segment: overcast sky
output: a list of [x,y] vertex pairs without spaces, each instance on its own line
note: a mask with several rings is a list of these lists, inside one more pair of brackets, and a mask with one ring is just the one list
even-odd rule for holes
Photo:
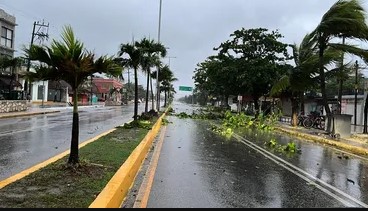
[[[280,33],[284,35],[284,43],[300,43],[305,34],[313,30],[316,26],[325,12],[332,6],[335,0],[163,0],[161,40],[169,48],[169,57],[177,57],[171,59],[171,67],[179,81],[176,84],[176,88],[180,85],[193,86],[192,76],[197,63],[204,61],[207,57],[214,54],[213,47],[217,47],[222,42],[227,40],[232,32],[242,27],[247,28],[253,28],[264,27],[273,30],[279,29]],[[118,52],[120,44],[130,42],[133,36],[137,41],[146,36],[157,40],[158,34],[158,28],[159,0],[27,0],[0,0],[0,8],[17,17],[16,40],[16,46],[17,54],[21,54],[21,47],[30,43],[33,21],[44,20],[50,23],[50,37],[58,39],[63,26],[69,24],[73,27],[77,37],[85,43],[87,49],[93,50],[100,55],[108,54],[114,56]],[[365,7],[368,8],[368,4],[364,2]],[[164,62],[169,63],[168,58]],[[144,84],[143,79],[139,83]]]

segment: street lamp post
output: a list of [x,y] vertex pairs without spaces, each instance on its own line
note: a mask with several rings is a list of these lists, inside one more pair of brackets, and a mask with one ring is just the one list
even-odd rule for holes
[[[156,95],[157,101],[156,105],[157,107],[157,112],[161,111],[160,110],[160,91],[159,74],[159,69],[160,69],[158,65],[157,70],[156,78],[157,82],[157,97]],[[159,9],[159,18],[158,35],[158,43],[160,43],[161,29],[161,19],[162,15],[161,17],[162,11],[162,0],[160,0]]]
[[359,89],[358,82],[358,72],[359,66],[358,61],[356,61],[355,66],[355,78],[356,76],[355,83],[355,95],[354,112],[354,125],[357,126],[357,111],[358,95],[358,90],[359,92],[358,87]]

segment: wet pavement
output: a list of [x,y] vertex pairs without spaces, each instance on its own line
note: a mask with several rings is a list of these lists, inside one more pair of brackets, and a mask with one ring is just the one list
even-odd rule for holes
[[[72,109],[63,109],[60,113],[37,116],[22,117],[0,120],[0,181],[11,176],[69,149],[71,137],[72,117]],[[79,110],[80,120],[80,143],[85,141],[124,123],[131,120],[133,115],[133,106],[125,106],[121,107],[84,108]],[[140,112],[142,112],[142,106],[140,106]]]
[[[245,131],[236,139],[227,140],[209,130],[210,124],[206,121],[186,119],[182,120],[175,117],[168,117],[174,123],[168,125],[167,131],[148,204],[149,208],[168,207],[178,208],[183,207],[244,207],[248,208],[275,207],[320,207],[324,208],[333,207],[368,207],[368,182],[366,178],[368,171],[368,163],[366,158],[356,156],[317,144],[292,139],[273,133],[265,133]],[[274,138],[281,144],[285,144],[293,140],[301,150],[301,154],[290,155],[274,152],[263,144]],[[175,103],[174,108],[177,113],[184,111],[191,114],[191,107]]]

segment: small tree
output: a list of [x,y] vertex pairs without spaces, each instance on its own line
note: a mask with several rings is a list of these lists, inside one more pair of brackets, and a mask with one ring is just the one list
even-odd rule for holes
[[[137,42],[137,46],[141,51],[142,52],[141,65],[143,70],[147,75],[147,83],[146,96],[145,110],[146,114],[148,111],[149,91],[149,87],[151,72],[151,68],[155,66],[160,66],[160,57],[158,56],[165,57],[167,52],[165,46],[160,43],[157,43],[153,40],[148,39],[144,38],[138,44]],[[151,81],[151,86],[152,84],[152,79]],[[153,106],[152,109],[154,109]],[[151,89],[153,92],[152,88]]]
[[53,40],[50,47],[33,45],[30,49],[25,50],[31,60],[37,61],[41,62],[34,73],[29,73],[28,78],[40,80],[64,80],[72,87],[74,95],[73,98],[73,111],[72,132],[70,154],[68,164],[73,165],[79,165],[79,125],[78,102],[78,90],[81,84],[88,79],[88,77],[95,73],[107,73],[111,75],[121,75],[122,68],[114,62],[114,60],[110,57],[103,56],[96,59],[94,54],[85,50],[83,43],[76,39],[71,26],[65,26],[61,36],[62,41]]
[[[18,68],[19,70],[22,64],[23,60],[23,59],[19,57],[13,58],[9,58],[5,56],[0,56],[0,66],[1,72],[11,73],[10,74],[11,79],[10,77],[9,90],[9,94],[14,88],[14,82],[17,81],[18,81]],[[8,68],[10,72],[7,72]]]
[[[132,44],[121,44],[119,53],[118,54],[121,58],[122,62],[122,66],[128,68],[133,68],[134,70],[134,82],[135,91],[134,110],[134,121],[138,121],[138,100],[139,96],[138,83],[138,70],[141,64],[142,55],[142,51],[136,46],[138,46],[138,42],[136,42]],[[129,58],[123,58],[126,54]]]

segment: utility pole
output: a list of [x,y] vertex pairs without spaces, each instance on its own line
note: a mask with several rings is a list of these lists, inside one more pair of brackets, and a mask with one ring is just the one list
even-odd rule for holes
[[[49,24],[49,23],[46,24],[43,20],[42,23],[39,21],[35,21],[33,25],[32,37],[31,38],[30,48],[31,48],[36,40],[38,40],[41,44],[45,39],[47,40],[49,36],[48,34]],[[24,98],[26,98],[29,94],[30,96],[30,90],[29,88],[31,83],[26,80],[25,81],[24,90]],[[28,55],[27,72],[31,71],[30,70],[31,64],[32,63]],[[36,29],[37,27],[37,31]]]
[[[157,68],[157,72],[156,76],[157,86],[157,97],[156,95],[157,101],[157,112],[161,111],[160,110],[160,88],[159,75],[159,71],[160,69],[158,65]],[[159,18],[158,39],[158,43],[160,43],[161,31],[161,26],[162,10],[162,0],[160,0],[159,11]]]
[[127,97],[128,103],[130,99],[130,95],[129,94],[131,90],[131,86],[130,82],[131,84],[130,79],[130,69],[128,69],[128,82],[127,93]]
[[358,61],[356,61],[355,68],[355,74],[356,78],[355,83],[355,99],[354,114],[354,125],[357,126],[357,111],[358,91],[359,91],[358,88],[359,87],[358,84],[358,70],[359,66]]

